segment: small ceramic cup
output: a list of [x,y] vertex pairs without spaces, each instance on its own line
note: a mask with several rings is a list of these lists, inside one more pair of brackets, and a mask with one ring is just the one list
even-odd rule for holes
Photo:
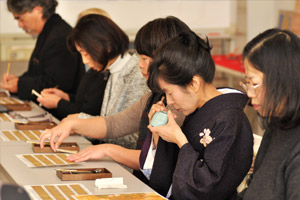
[[157,112],[154,114],[150,123],[151,126],[155,127],[164,125],[168,123],[168,119],[167,112],[165,111],[159,111],[161,112]]

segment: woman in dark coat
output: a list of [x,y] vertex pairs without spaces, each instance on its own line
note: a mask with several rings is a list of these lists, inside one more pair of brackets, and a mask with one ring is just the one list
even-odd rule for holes
[[[229,88],[216,89],[212,83],[215,71],[215,66],[210,54],[210,48],[209,44],[192,32],[185,32],[163,44],[156,53],[153,61],[149,68],[148,86],[154,91],[160,91],[166,94],[167,103],[187,116],[181,128],[174,121],[173,113],[168,109],[168,121],[166,125],[156,127],[148,126],[151,132],[146,138],[140,158],[140,167],[149,181],[151,187],[164,196],[171,199],[209,199],[220,200],[236,198],[236,189],[247,173],[251,165],[253,152],[252,148],[253,144],[252,130],[243,109],[248,99],[246,95],[237,90]],[[149,113],[150,120],[154,113],[167,109],[160,103],[153,105]]]

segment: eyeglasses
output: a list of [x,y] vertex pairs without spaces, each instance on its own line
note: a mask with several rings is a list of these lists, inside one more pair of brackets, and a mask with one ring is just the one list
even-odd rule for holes
[[244,82],[240,82],[240,86],[242,86],[246,92],[250,92],[255,95],[256,95],[256,89],[260,87],[262,85],[260,84],[252,84]]

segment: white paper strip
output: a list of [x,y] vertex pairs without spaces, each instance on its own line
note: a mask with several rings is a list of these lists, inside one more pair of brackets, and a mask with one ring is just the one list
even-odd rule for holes
[[120,177],[116,178],[106,178],[96,179],[95,182],[95,186],[100,189],[105,188],[127,188],[127,185],[124,185],[123,182],[123,177]]

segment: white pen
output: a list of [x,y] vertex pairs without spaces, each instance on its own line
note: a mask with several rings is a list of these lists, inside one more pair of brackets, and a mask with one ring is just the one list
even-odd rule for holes
[[38,97],[42,97],[41,94],[40,94],[36,91],[33,89],[32,90],[32,94],[36,95]]
[[57,148],[56,151],[58,152],[65,153],[74,154],[78,152],[79,151],[71,150],[61,149]]

